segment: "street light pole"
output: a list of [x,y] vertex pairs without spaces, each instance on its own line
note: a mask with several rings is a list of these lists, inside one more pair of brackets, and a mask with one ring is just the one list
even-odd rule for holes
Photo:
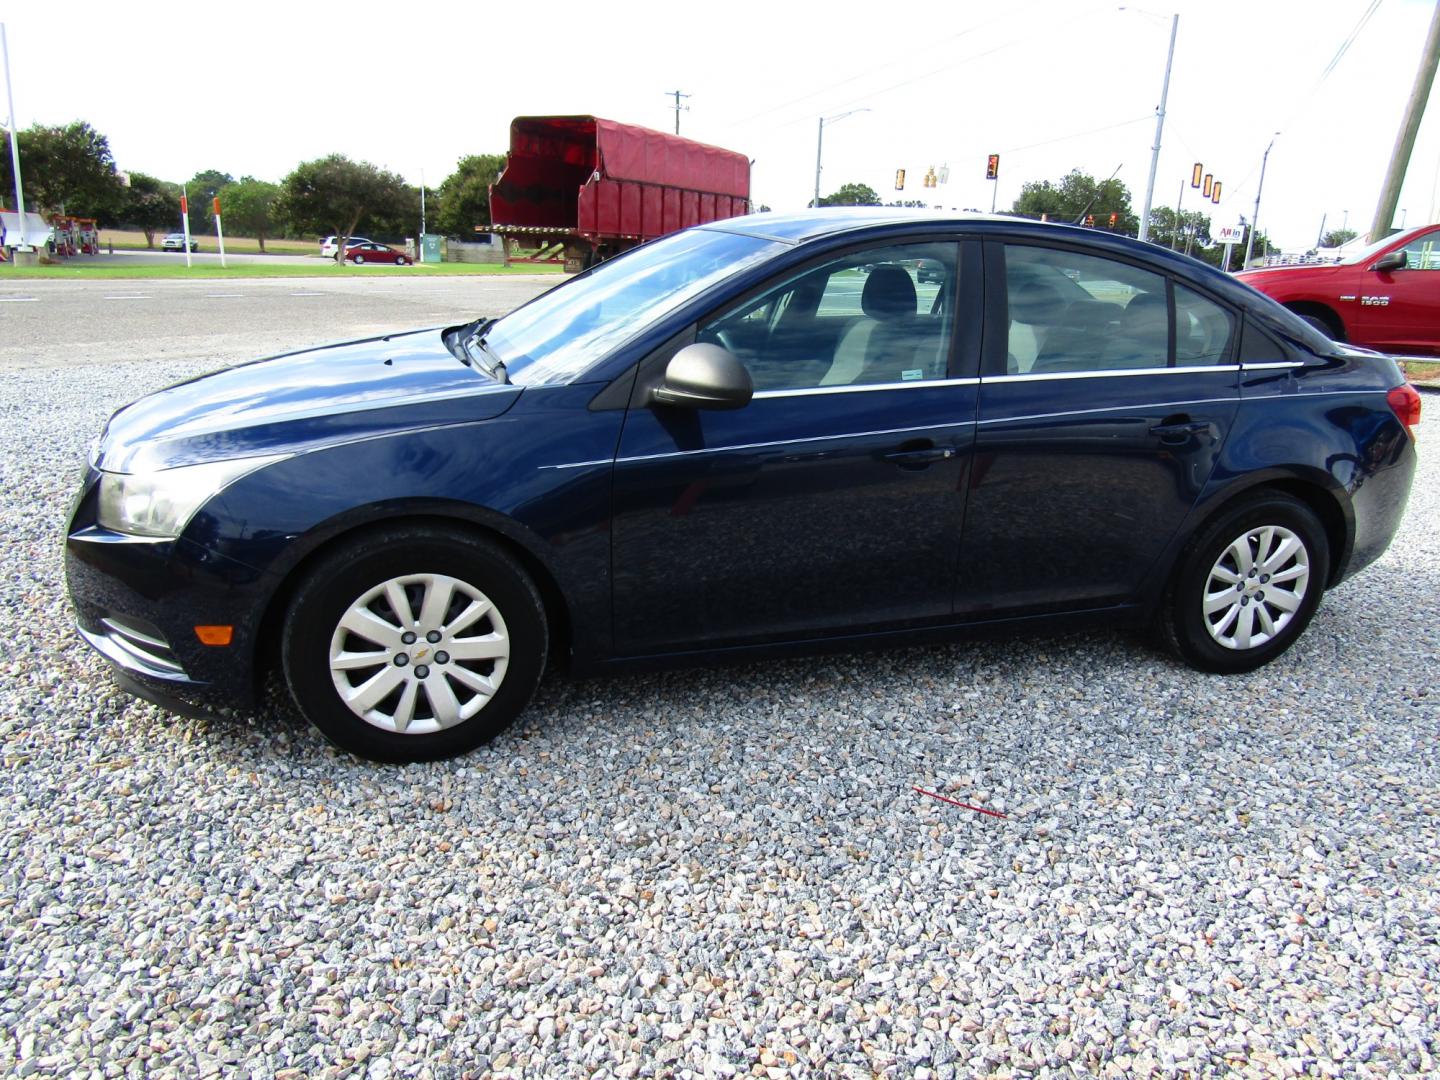
[[8,58],[8,41],[4,24],[0,22],[0,52],[3,56],[8,107],[8,125],[16,207],[16,211],[20,216],[21,247],[28,249],[25,227],[23,192],[18,145],[18,132],[16,124]]
[[813,206],[818,209],[820,205],[820,191],[822,164],[823,132],[826,123],[832,124],[857,113],[871,111],[867,106],[845,112],[828,118],[822,116],[819,120],[819,127],[817,137],[817,155]]
[[1149,231],[1149,217],[1151,211],[1161,145],[1162,135],[1177,32],[1179,16],[1177,12],[1172,18],[1172,24],[1160,105],[1157,110],[1157,122],[1152,150],[1152,157],[1142,213],[1139,224],[1138,239],[1142,241],[1147,240]]
[[1247,239],[1245,254],[1242,264],[1242,271],[1248,267],[1252,252],[1255,235],[1258,230],[1259,212],[1268,156],[1279,133],[1275,132],[1262,158],[1262,167],[1257,188],[1257,192],[1250,230]]

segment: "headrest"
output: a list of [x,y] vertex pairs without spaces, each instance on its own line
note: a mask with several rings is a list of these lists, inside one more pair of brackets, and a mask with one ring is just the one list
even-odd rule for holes
[[1016,282],[1012,279],[1009,283],[1008,301],[1011,320],[1030,325],[1052,325],[1058,322],[1061,314],[1067,305],[1059,290],[1047,282],[1033,280]]
[[899,266],[887,264],[875,267],[868,276],[862,294],[862,311],[869,317],[881,320],[893,319],[915,315],[917,310],[917,295],[911,275]]

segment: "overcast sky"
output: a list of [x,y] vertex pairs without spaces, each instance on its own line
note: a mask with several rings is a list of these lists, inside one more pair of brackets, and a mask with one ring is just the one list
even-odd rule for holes
[[[528,114],[587,113],[673,131],[672,89],[689,93],[681,134],[747,153],[754,160],[752,197],[777,209],[801,208],[813,194],[818,117],[869,108],[825,128],[823,192],[850,181],[867,182],[885,198],[919,198],[943,206],[990,208],[985,155],[1002,153],[997,206],[1008,207],[1026,180],[1058,178],[1074,166],[1103,178],[1118,168],[1138,214],[1144,195],[1172,12],[1181,17],[1155,199],[1171,207],[1195,160],[1224,183],[1222,204],[1205,207],[1218,225],[1252,213],[1264,147],[1279,130],[1265,180],[1260,224],[1287,250],[1313,246],[1323,218],[1367,231],[1434,6],[1433,0],[1383,0],[1339,63],[1324,73],[1373,0],[1154,0],[1151,10],[1078,0],[935,0],[929,3],[670,2],[380,3],[113,4],[70,0],[59,23],[53,5],[3,3],[18,124],[89,121],[108,137],[119,167],[181,181],[206,167],[278,180],[299,161],[337,151],[437,185],[464,153],[504,151],[511,117]],[[1433,108],[1421,131],[1400,202],[1410,225],[1436,219],[1440,158],[1440,111]],[[926,168],[949,163],[951,183],[933,191],[919,186]],[[896,168],[909,174],[904,194],[893,191]]]

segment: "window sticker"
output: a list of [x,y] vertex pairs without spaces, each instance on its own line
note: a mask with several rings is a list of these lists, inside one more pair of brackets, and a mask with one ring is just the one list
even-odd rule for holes
[[924,369],[907,369],[902,371],[901,375],[902,381],[909,381],[922,380],[924,377]]

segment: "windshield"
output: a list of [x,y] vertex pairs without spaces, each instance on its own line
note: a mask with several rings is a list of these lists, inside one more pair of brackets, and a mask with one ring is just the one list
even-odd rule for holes
[[553,384],[569,380],[619,345],[725,277],[762,260],[784,245],[758,237],[694,228],[650,243],[600,266],[578,281],[545,294],[491,325],[484,335],[485,345],[502,361],[510,381],[526,385]]

